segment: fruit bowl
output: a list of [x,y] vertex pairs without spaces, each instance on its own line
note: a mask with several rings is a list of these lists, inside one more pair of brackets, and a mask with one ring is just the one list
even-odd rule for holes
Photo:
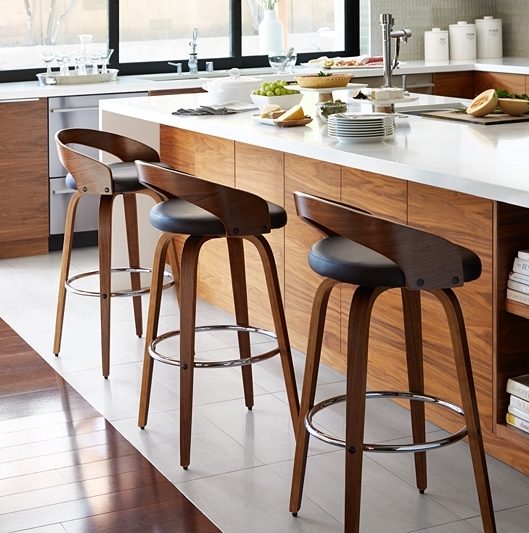
[[275,96],[264,96],[251,94],[251,98],[253,103],[257,105],[260,109],[267,105],[274,104],[280,106],[280,108],[285,110],[290,108],[300,103],[303,97],[303,94],[295,94]]
[[525,113],[529,110],[529,101],[527,100],[512,98],[498,98],[498,104],[500,108],[503,112],[512,116],[517,116],[521,115]]

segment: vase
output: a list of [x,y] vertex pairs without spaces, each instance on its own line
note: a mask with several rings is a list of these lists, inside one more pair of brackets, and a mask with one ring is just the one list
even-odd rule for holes
[[270,51],[281,50],[283,49],[283,27],[281,22],[277,17],[276,11],[273,9],[265,9],[263,15],[263,20],[260,22],[258,30],[259,40],[259,55],[267,55]]

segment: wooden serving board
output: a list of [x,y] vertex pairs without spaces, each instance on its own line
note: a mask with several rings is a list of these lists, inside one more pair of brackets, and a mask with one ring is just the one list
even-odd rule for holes
[[518,116],[513,116],[502,113],[492,114],[482,117],[474,117],[465,113],[448,110],[444,110],[442,111],[435,111],[425,112],[420,116],[435,118],[458,121],[470,123],[486,125],[501,124],[507,124],[519,122],[529,122],[529,114],[526,114]]

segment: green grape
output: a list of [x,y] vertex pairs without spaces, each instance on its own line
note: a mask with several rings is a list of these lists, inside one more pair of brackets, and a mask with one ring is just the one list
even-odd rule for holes
[[287,81],[285,80],[281,80],[279,83],[280,85],[284,87],[285,86],[287,85]]
[[275,96],[275,93],[270,90],[266,92],[266,96]]
[[265,81],[263,83],[262,81],[261,88],[263,89],[270,84],[268,83],[270,82]]
[[279,96],[283,94],[282,89],[280,88],[276,88],[274,91],[275,95]]

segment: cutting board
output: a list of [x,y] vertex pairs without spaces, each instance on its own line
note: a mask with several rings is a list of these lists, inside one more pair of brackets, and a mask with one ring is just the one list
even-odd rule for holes
[[465,113],[448,110],[444,110],[442,111],[435,111],[425,112],[420,116],[435,118],[458,121],[469,123],[486,125],[501,124],[507,124],[521,122],[529,122],[529,114],[526,114],[518,116],[511,116],[503,113],[491,114],[484,117],[474,117]]

